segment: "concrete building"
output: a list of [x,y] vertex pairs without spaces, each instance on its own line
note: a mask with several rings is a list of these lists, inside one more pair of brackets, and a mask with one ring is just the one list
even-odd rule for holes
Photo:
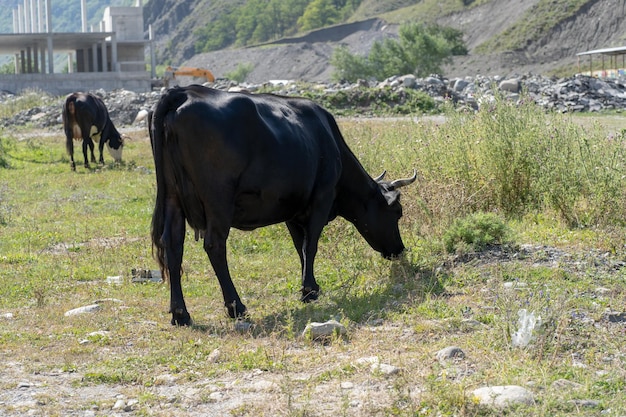
[[[146,70],[145,51],[150,42],[144,39],[142,1],[138,0],[135,7],[109,7],[105,9],[103,18],[97,25],[87,28],[86,0],[81,0],[82,32],[56,33],[51,31],[51,0],[24,0],[24,4],[13,11],[14,34],[0,34],[0,55],[11,55],[15,66],[15,74],[0,74],[0,89],[16,93],[29,89],[39,89],[55,95],[62,95],[76,91],[124,89],[140,92],[149,91],[151,87],[151,74]],[[66,54],[68,63],[61,68],[55,68],[55,56]]]

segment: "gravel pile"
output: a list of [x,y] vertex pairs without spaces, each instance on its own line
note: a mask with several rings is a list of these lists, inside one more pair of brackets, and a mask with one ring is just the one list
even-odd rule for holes
[[[558,79],[531,74],[507,78],[480,76],[448,79],[438,76],[418,78],[412,75],[396,76],[380,82],[362,80],[357,83],[330,83],[314,84],[291,81],[284,81],[272,87],[277,93],[287,95],[301,95],[308,89],[332,94],[343,90],[355,92],[365,91],[369,88],[388,89],[395,91],[413,89],[423,91],[438,101],[451,99],[460,106],[478,109],[482,103],[491,101],[498,92],[516,101],[524,94],[542,107],[560,112],[590,112],[606,110],[618,110],[626,107],[626,87],[620,80],[603,80],[580,75],[568,78]],[[139,112],[151,109],[160,97],[161,91],[139,93],[123,90],[107,91],[99,90],[94,92],[103,99],[115,124],[119,126],[133,125]],[[62,124],[61,113],[63,97],[46,100],[50,104],[40,107],[34,107],[8,118],[0,119],[0,126],[28,125],[43,128],[55,128]],[[227,90],[246,90],[252,92],[268,87],[271,83],[257,84],[240,84],[227,80],[217,80],[212,87]],[[9,103],[20,98],[9,93],[0,92],[0,103]]]

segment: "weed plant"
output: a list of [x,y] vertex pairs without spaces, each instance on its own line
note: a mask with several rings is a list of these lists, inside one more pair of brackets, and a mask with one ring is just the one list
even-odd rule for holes
[[572,227],[622,225],[626,217],[624,201],[626,152],[623,133],[610,136],[597,127],[585,128],[571,121],[568,116],[547,112],[523,98],[516,103],[497,95],[493,102],[483,104],[478,113],[447,112],[447,123],[416,131],[416,149],[428,194],[435,204],[446,209],[447,213],[440,213],[445,217],[454,218],[479,211],[500,213],[508,217],[537,212],[554,212]]

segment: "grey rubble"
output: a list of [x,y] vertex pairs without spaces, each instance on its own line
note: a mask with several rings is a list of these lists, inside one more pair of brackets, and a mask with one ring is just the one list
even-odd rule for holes
[[[398,90],[415,89],[426,93],[438,101],[449,99],[461,106],[477,109],[484,103],[490,102],[499,91],[504,96],[516,100],[523,96],[533,101],[542,107],[560,112],[590,112],[608,110],[619,110],[626,107],[626,86],[619,80],[606,80],[580,75],[567,78],[556,79],[540,75],[527,74],[522,76],[498,77],[479,76],[449,79],[435,75],[423,78],[416,78],[410,75],[392,77],[381,82],[361,80],[357,83],[326,83],[316,84],[287,81],[277,83],[277,93],[295,96],[300,95],[308,89],[332,93],[341,90],[357,90],[365,87]],[[139,93],[123,90],[108,91],[98,90],[94,92],[102,97],[108,109],[112,120],[119,126],[132,125],[139,111],[151,109],[162,94],[158,91]],[[47,128],[55,128],[62,123],[60,116],[63,98],[52,100],[53,104],[24,111],[10,118],[0,120],[0,126],[6,126],[31,124],[36,127]],[[239,88],[254,92],[270,82],[263,84],[237,84],[228,80],[218,80],[211,86],[221,89]],[[20,98],[7,92],[0,92],[0,103]]]

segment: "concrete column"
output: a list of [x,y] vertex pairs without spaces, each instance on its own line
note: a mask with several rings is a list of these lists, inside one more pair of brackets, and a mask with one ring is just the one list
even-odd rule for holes
[[29,2],[28,0],[24,0],[23,10],[24,12],[24,33],[30,33],[30,11]]
[[38,21],[37,32],[39,33],[43,33],[44,31],[43,9],[43,4],[42,0],[37,0],[37,6],[38,14],[37,23]]
[[40,50],[40,73],[42,73],[42,74],[46,73],[46,58],[45,49],[43,46]]
[[26,73],[30,73],[29,74],[33,72],[32,59],[32,52],[31,47],[27,47],[26,52],[26,60],[27,58],[26,69],[27,69]]
[[52,21],[51,4],[51,0],[45,0],[45,5],[46,11],[45,9],[46,21],[46,32],[48,33],[52,33]]
[[53,74],[54,72],[54,61],[53,44],[52,37],[50,34],[47,38],[47,42],[48,62],[48,73]]
[[87,15],[86,0],[81,0],[81,10],[82,32],[87,32]]
[[107,52],[107,44],[105,39],[101,43],[101,52],[102,68],[102,72],[106,72],[108,71]]
[[115,25],[114,23],[113,32],[114,32],[112,36],[111,37],[111,61],[112,70],[113,72],[117,72],[119,71],[117,57],[117,42],[115,32]]
[[26,73],[25,60],[26,62],[25,56],[25,52],[26,51],[22,50],[20,52],[20,72],[18,72],[22,74]]
[[152,26],[150,23],[149,28],[149,41],[150,41],[149,45],[150,51],[151,73],[151,78],[156,78],[156,59],[154,43],[154,35]]
[[73,67],[73,53],[71,52],[69,53],[68,54],[68,73],[72,73],[74,72]]
[[97,48],[98,46],[95,42],[92,46],[92,62],[93,60],[92,72],[99,72],[98,63],[98,59]]
[[12,18],[13,16],[13,33],[15,34],[19,33],[19,30],[18,9],[13,9],[12,14],[13,12]]
[[30,21],[31,32],[33,33],[37,32],[36,16],[37,18],[36,5],[35,0],[30,0],[30,11],[31,23]]
[[15,74],[19,74],[20,72],[20,54],[17,54],[17,52],[14,56],[14,67]]
[[39,73],[39,51],[37,46],[36,44],[33,48],[32,52],[33,54],[33,73]]

